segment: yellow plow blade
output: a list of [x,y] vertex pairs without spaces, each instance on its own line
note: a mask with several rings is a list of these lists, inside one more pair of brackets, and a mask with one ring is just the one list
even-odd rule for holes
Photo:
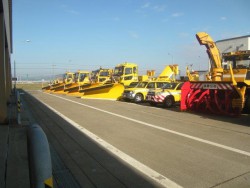
[[49,92],[53,89],[51,88],[54,88],[58,86],[62,84],[60,83],[55,83],[57,84],[48,85],[42,88],[43,91],[45,92]]
[[[64,91],[65,91],[67,95],[72,96],[81,97],[83,94],[78,91],[89,88],[93,86],[93,84],[84,84],[80,85],[78,84],[74,84],[76,85],[72,85],[71,87],[65,89]],[[96,85],[95,83],[94,85]]]
[[85,89],[80,90],[80,92],[84,95],[80,98],[99,99],[106,99],[117,100],[121,97],[124,90],[124,85],[117,83],[113,83],[109,84],[105,84],[97,86],[92,87]]
[[51,90],[52,93],[63,94],[65,93],[64,90],[65,87],[63,83],[55,87],[52,87]]
[[49,85],[44,87],[43,86],[42,90],[50,90],[51,86]]

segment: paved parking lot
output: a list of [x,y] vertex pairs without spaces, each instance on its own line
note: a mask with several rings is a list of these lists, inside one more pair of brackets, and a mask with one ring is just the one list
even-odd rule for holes
[[[160,107],[152,107],[146,104],[138,104],[116,101],[83,99],[61,95],[48,94],[37,91],[31,91],[22,95],[24,103],[36,122],[40,124],[48,136],[50,144],[54,149],[65,167],[65,174],[71,174],[75,182],[81,187],[191,187],[250,187],[250,134],[249,115],[243,115],[237,118],[180,112],[178,107],[167,109]],[[59,182],[60,178],[57,172]]]

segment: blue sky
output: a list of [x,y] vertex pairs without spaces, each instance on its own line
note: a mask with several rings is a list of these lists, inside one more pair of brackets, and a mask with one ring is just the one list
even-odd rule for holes
[[154,69],[158,74],[167,64],[178,64],[183,75],[186,64],[193,64],[193,69],[207,69],[208,60],[204,46],[200,46],[196,40],[195,33],[203,31],[209,33],[215,41],[238,36],[250,35],[250,26],[249,22],[250,14],[249,10],[250,4],[250,0],[211,0],[207,1],[197,0],[109,0],[93,0],[89,1],[81,0],[45,0],[41,1],[27,0],[13,0],[13,45],[14,51],[12,57],[12,62],[16,61],[16,74],[24,79],[27,78],[44,77],[64,73],[65,71],[88,70],[94,70],[101,66],[104,68],[114,68],[117,63],[128,62],[138,63],[140,74],[145,74],[148,69]]

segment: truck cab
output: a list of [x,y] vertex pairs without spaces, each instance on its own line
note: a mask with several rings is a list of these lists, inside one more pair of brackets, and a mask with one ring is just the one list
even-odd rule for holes
[[120,64],[115,67],[113,75],[113,79],[117,82],[118,82],[124,85],[125,86],[127,86],[132,82],[138,81],[138,67],[137,65],[132,63],[126,63],[128,62]]

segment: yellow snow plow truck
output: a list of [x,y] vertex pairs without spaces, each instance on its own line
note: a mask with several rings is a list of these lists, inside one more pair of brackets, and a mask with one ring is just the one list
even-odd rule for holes
[[125,86],[128,86],[131,82],[138,81],[138,67],[136,64],[130,63],[124,62],[126,63],[118,64],[115,68],[113,74],[111,74],[110,79],[109,81],[97,84],[93,84],[93,86],[79,90],[79,91],[82,95],[82,98],[95,98],[108,99],[115,100],[120,99],[124,90]]
[[47,86],[41,89],[44,91],[47,92],[61,93],[64,93],[65,84],[66,85],[74,82],[75,78],[75,73],[71,72],[66,72],[63,76],[63,78],[62,79],[58,79],[53,83],[48,86]]
[[91,72],[87,71],[80,70],[75,73],[75,80],[72,82],[64,85],[64,92],[68,95],[77,96],[81,96],[79,92],[78,92],[82,87],[86,87],[90,86],[90,73]]
[[115,67],[114,72],[112,76],[113,81],[124,85],[125,86],[129,86],[130,83],[138,81],[138,65],[133,63],[129,63],[125,62],[126,63],[119,64]]
[[208,81],[193,81],[187,82],[183,85],[182,90],[181,110],[189,110],[201,112],[235,116],[240,115],[243,111],[250,114],[250,67],[249,63],[250,57],[250,50],[240,51],[236,51],[225,53],[220,54],[219,50],[213,40],[206,32],[201,32],[196,34],[197,39],[201,45],[205,45],[209,57],[211,66],[208,77]]

